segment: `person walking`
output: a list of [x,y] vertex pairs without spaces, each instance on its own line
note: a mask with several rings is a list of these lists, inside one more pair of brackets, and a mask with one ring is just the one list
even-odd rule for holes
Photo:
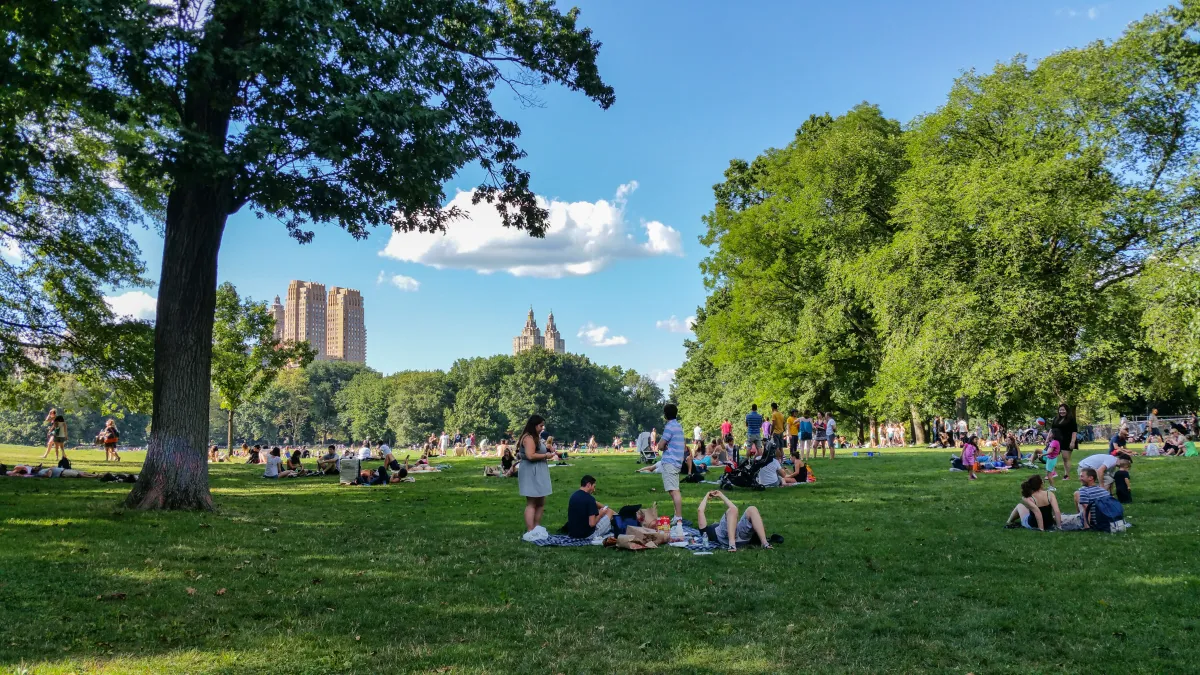
[[99,439],[103,444],[105,451],[105,461],[121,461],[117,451],[120,435],[116,427],[114,419],[108,419],[104,428],[99,435]]
[[58,453],[54,442],[55,428],[55,422],[58,415],[56,408],[51,408],[48,413],[43,422],[46,426],[46,430],[47,439],[44,453],[42,456],[43,459],[47,458],[52,449],[55,451],[55,459],[58,460]]
[[[836,422],[831,412],[827,414],[824,421],[825,427],[825,435],[829,449],[829,456],[831,460],[835,459],[836,453]],[[824,457],[824,451],[821,456]]]
[[67,427],[64,416],[56,413],[50,430],[50,439],[55,452],[55,459],[58,460],[61,456],[65,457],[65,445],[68,439],[68,434]]
[[555,457],[552,452],[548,452],[541,435],[545,428],[545,420],[540,415],[532,415],[528,420],[517,442],[519,464],[518,471],[519,493],[526,498],[524,517],[526,531],[522,538],[526,541],[533,541],[547,536],[544,528],[540,525],[545,506],[545,498],[553,492],[547,461]]

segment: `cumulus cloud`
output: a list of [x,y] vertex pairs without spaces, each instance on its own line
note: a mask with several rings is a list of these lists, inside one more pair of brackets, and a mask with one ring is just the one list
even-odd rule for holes
[[609,328],[606,326],[596,326],[591,322],[589,322],[580,328],[577,337],[583,340],[586,345],[600,347],[605,347],[623,345],[627,344],[628,340],[623,336],[614,335],[608,336]]
[[642,222],[643,238],[636,237],[627,223],[624,212],[628,196],[638,187],[635,180],[617,187],[613,201],[567,202],[539,197],[539,204],[549,211],[549,224],[544,239],[531,238],[525,232],[504,227],[494,206],[483,202],[477,205],[471,203],[473,192],[458,192],[446,208],[458,208],[465,216],[453,222],[444,233],[394,233],[380,255],[407,262],[415,262],[438,268],[470,269],[485,274],[501,271],[517,276],[556,278],[588,275],[603,269],[616,260],[682,254],[681,236],[677,230],[658,221]]
[[1064,8],[1056,11],[1056,15],[1071,18],[1080,18],[1085,17],[1090,20],[1097,19],[1105,5],[1098,5],[1082,9]]
[[696,316],[690,316],[681,321],[673,314],[669,319],[656,321],[656,328],[662,330],[674,333],[685,333],[691,331],[696,320]]
[[676,369],[668,369],[666,370],[651,370],[648,374],[651,379],[655,381],[664,392],[668,391],[675,378]]
[[105,300],[114,314],[120,317],[126,317],[143,320],[153,320],[156,315],[156,298],[142,291],[130,291],[121,295],[115,296],[104,296]]
[[393,275],[390,280],[392,284],[402,291],[409,292],[415,292],[419,290],[420,286],[420,282],[413,278],[403,275]]

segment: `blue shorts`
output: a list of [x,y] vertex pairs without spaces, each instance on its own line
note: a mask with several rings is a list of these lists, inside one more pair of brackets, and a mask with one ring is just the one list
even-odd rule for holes
[[1054,471],[1058,460],[1057,456],[1056,458],[1046,458],[1046,470],[1048,474]]

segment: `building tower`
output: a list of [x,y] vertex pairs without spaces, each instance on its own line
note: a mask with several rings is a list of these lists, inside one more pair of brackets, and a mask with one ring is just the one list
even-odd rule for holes
[[324,284],[293,280],[289,284],[287,294],[283,337],[284,341],[302,342],[307,341],[316,353],[315,360],[326,360],[326,294]]
[[363,298],[358,290],[332,286],[328,292],[326,315],[326,355],[331,360],[339,360],[365,364],[366,346],[366,337]]
[[544,348],[556,353],[565,353],[565,343],[558,332],[555,324],[553,312],[551,310],[548,317],[543,343]]
[[285,325],[285,309],[280,300],[280,296],[276,295],[273,304],[270,309],[270,312],[275,321],[274,336],[276,340],[283,340]]
[[525,325],[520,335],[513,338],[513,355],[535,348],[544,346],[543,338],[534,318],[534,314],[532,306],[529,311]]

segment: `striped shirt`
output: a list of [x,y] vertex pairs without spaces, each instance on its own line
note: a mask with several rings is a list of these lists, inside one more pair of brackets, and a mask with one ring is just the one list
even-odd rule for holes
[[668,465],[678,470],[684,458],[686,438],[683,430],[678,420],[671,420],[666,423],[663,432],[659,439],[660,443],[664,442],[668,445],[661,458],[662,464]]
[[746,417],[747,434],[750,439],[761,438],[761,432],[763,421],[763,416],[756,411],[751,411]]
[[1076,493],[1078,500],[1081,505],[1089,505],[1111,495],[1107,489],[1097,486],[1087,486],[1079,489]]

